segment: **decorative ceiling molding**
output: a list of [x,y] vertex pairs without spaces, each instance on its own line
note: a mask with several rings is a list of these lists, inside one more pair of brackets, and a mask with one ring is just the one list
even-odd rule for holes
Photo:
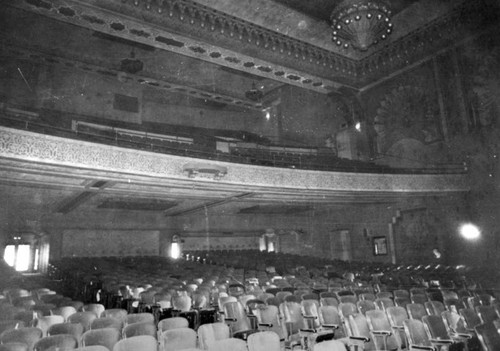
[[[251,74],[271,79],[323,93],[327,93],[340,87],[338,83],[324,77],[331,76],[333,71],[345,75],[337,80],[348,81],[348,77],[355,78],[355,62],[338,56],[334,61],[318,54],[316,62],[311,56],[308,62],[313,63],[327,71],[320,75],[310,74],[317,70],[306,67],[302,70],[289,67],[247,55],[186,36],[177,34],[180,28],[168,29],[163,26],[147,23],[142,15],[137,18],[130,17],[130,11],[126,14],[117,13],[101,8],[97,8],[71,0],[25,0],[21,1],[7,0],[8,4],[14,7],[78,26],[152,46],[219,65],[228,67]],[[294,46],[276,39],[275,50],[269,49],[272,53],[277,51],[286,55],[306,58],[304,50],[309,46],[305,43],[300,49],[304,52],[303,56],[293,50],[299,50],[298,45]],[[186,20],[187,13],[198,15],[189,11],[184,6],[178,5],[174,8],[179,9],[178,18],[181,22]],[[233,37],[236,33],[244,41],[244,35],[255,35],[242,27],[239,32],[233,32]],[[258,46],[264,42],[246,39],[248,43]],[[219,32],[225,33],[227,25],[218,20],[221,25]],[[109,2],[117,5],[121,5],[121,1]],[[169,21],[163,23],[173,23],[170,17],[166,17]],[[283,41],[288,38],[283,35],[279,34]],[[320,50],[314,46],[310,48]],[[211,37],[216,35],[210,32]],[[240,48],[242,45],[233,45]],[[126,4],[118,7],[123,8]]]
[[498,13],[498,4],[493,0],[462,1],[459,5],[453,5],[450,11],[418,29],[373,51],[369,56],[356,60],[271,30],[189,0],[89,0],[85,2],[74,0],[7,0],[11,6],[83,27],[152,46],[234,69],[323,93],[338,89],[343,85],[361,89],[416,62],[454,45],[457,41],[474,35],[477,30],[484,31],[498,25],[494,15]]

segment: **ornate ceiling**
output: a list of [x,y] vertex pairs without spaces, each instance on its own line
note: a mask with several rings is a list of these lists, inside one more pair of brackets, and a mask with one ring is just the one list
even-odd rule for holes
[[[19,46],[20,42],[4,39],[5,51],[14,55],[33,55],[33,50],[38,50],[37,55],[47,61],[113,75],[120,75],[119,58],[105,54],[106,44],[112,41],[120,46],[121,59],[127,58],[129,50],[134,48],[143,58],[149,49],[151,60],[144,60],[145,69],[137,74],[127,74],[121,78],[157,88],[245,108],[261,109],[261,104],[246,99],[244,93],[254,81],[259,81],[259,88],[266,94],[284,84],[288,84],[323,93],[335,91],[344,86],[362,90],[383,79],[431,58],[435,55],[496,26],[496,20],[487,17],[495,3],[491,0],[469,1],[392,0],[394,32],[388,39],[364,52],[339,48],[332,42],[329,15],[339,1],[260,0],[244,1],[218,0],[61,0],[7,0],[7,4],[15,9],[6,11],[27,11],[46,21],[60,23],[53,31],[66,32],[82,37],[77,46],[70,41],[50,40],[27,43]],[[180,65],[180,61],[190,67],[196,67],[196,79],[190,74],[166,76],[164,61]],[[238,88],[226,86],[228,81],[237,81]],[[64,24],[71,24],[71,30],[62,28]],[[85,44],[94,42],[96,37],[100,40],[91,46]],[[81,55],[80,50],[87,51],[87,55]],[[112,57],[115,63],[105,61]]]

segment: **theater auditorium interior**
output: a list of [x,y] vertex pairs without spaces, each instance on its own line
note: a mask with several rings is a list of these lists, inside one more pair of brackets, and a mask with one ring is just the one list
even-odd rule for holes
[[3,0],[0,17],[0,351],[92,350],[96,351],[261,350],[443,350],[500,351],[500,161],[500,2],[491,0]]

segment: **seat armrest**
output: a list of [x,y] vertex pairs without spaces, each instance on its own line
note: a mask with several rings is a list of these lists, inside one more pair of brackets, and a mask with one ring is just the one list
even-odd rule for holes
[[357,336],[349,336],[349,339],[358,341],[369,342],[370,340],[371,339],[367,337]]
[[464,339],[471,339],[472,337],[472,335],[471,334],[463,333],[458,333],[456,332],[451,335],[453,337]]
[[237,320],[237,318],[231,318],[227,317],[229,318],[224,318],[224,321],[236,322]]
[[410,345],[410,350],[423,350],[436,351],[435,347],[431,346],[415,345]]
[[312,333],[316,333],[316,330],[314,329],[299,329],[300,332]]
[[370,331],[375,335],[384,335],[388,336],[392,335],[392,332],[391,331],[383,330],[372,330],[374,331]]
[[273,324],[271,323],[260,323],[257,325],[265,327],[269,327],[269,328],[273,327]]
[[430,342],[434,344],[453,344],[454,342],[453,340],[449,339],[430,339]]
[[323,324],[322,327],[327,328],[334,329],[338,329],[339,327],[339,325],[335,324]]

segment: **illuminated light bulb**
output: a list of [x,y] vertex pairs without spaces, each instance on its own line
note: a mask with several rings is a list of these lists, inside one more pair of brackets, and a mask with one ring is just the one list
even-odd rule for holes
[[360,132],[361,130],[361,123],[359,122],[358,121],[355,125],[355,129]]
[[471,223],[467,223],[462,225],[459,230],[461,235],[466,239],[469,240],[475,240],[479,238],[480,236],[480,232],[479,228],[475,225]]

